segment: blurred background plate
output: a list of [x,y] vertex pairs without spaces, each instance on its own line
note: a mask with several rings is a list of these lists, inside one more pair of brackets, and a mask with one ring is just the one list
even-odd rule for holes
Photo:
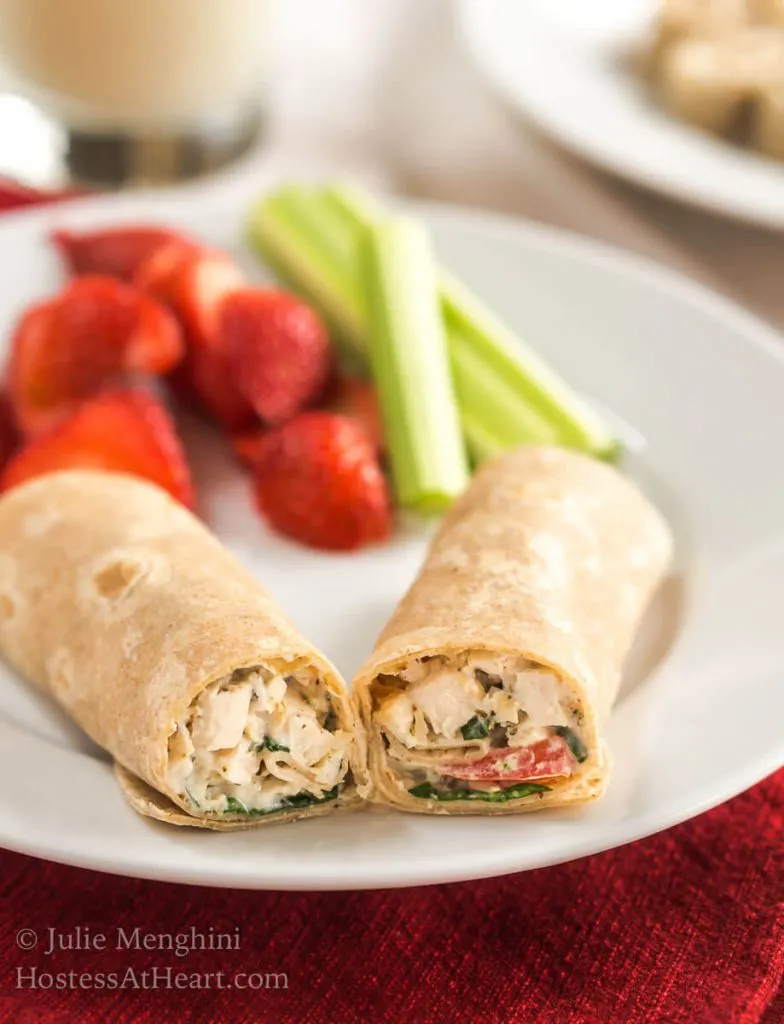
[[519,111],[560,144],[589,161],[624,178],[695,206],[777,230],[784,230],[784,165],[721,141],[677,121],[653,105],[630,70],[628,58],[649,29],[657,5],[656,0],[604,0],[592,4],[582,0],[460,0],[461,29],[466,44],[489,84]]

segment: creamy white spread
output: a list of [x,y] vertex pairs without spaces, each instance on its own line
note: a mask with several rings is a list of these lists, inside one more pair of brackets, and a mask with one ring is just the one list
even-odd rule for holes
[[[439,656],[414,661],[394,679],[386,677],[376,693],[375,723],[390,737],[409,750],[436,750],[471,745],[515,747],[527,746],[550,735],[554,727],[570,727],[578,732],[583,716],[574,694],[554,672],[520,657],[474,652],[452,660]],[[481,732],[487,729],[487,736],[467,739],[465,732]],[[473,729],[468,724],[475,721],[480,724]]]
[[302,802],[322,799],[345,779],[352,734],[339,728],[327,689],[313,669],[299,668],[291,672],[261,666],[209,684],[196,698],[169,738],[169,781],[173,789],[202,812],[227,813],[264,812]]

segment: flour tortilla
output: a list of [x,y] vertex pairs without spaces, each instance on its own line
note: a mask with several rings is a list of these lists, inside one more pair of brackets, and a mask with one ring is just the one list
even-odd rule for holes
[[[663,517],[630,481],[608,465],[563,449],[525,446],[482,466],[464,496],[455,504],[438,531],[423,568],[380,637],[374,651],[355,679],[354,688],[368,736],[368,756],[374,800],[413,812],[450,814],[507,814],[584,801],[600,797],[607,782],[611,763],[601,733],[618,691],[622,665],[650,597],[666,571],[672,556],[672,538]],[[450,801],[441,803],[411,796],[390,767],[380,729],[373,722],[372,685],[379,675],[395,675],[417,657],[482,652],[520,656],[552,669],[581,702],[586,717],[581,732],[591,752],[574,775],[548,782],[551,791],[503,803]],[[405,747],[395,749],[405,760]]]
[[[176,824],[235,830],[320,814],[360,802],[366,781],[364,738],[343,679],[325,657],[296,631],[269,594],[196,518],[159,488],[127,475],[74,470],[45,476],[10,491],[0,499],[0,653],[20,672],[53,697],[94,741],[114,756],[123,793],[138,812]],[[168,738],[197,695],[211,683],[260,664],[291,670],[305,665],[314,667],[330,692],[340,727],[356,736],[349,756],[354,783],[343,787],[336,800],[249,819],[244,815],[195,816],[167,781]]]

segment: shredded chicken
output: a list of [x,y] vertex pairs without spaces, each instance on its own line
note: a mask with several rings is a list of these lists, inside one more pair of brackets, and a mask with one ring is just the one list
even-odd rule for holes
[[541,795],[551,778],[572,774],[589,753],[581,737],[584,716],[579,699],[555,673],[522,657],[476,651],[453,657],[438,656],[417,658],[398,674],[380,676],[374,687],[374,719],[384,736],[388,763],[395,773],[397,784],[419,798],[462,799],[462,794],[494,800],[505,799],[505,792],[515,799],[524,780],[537,781],[520,796]]
[[288,673],[261,666],[234,673],[231,677],[210,684],[197,697],[169,739],[169,779],[173,788],[203,812],[266,812],[290,805],[291,797],[304,802],[326,798],[345,779],[352,734],[338,728],[326,686],[310,668],[300,668]]
[[523,658],[474,652],[452,661],[440,656],[415,661],[379,691],[374,718],[381,729],[409,750],[432,750],[478,744],[489,747],[493,730],[501,727],[503,739],[496,731],[496,744],[513,748],[529,745],[548,736],[554,727],[578,727],[583,716],[573,694],[556,674]]

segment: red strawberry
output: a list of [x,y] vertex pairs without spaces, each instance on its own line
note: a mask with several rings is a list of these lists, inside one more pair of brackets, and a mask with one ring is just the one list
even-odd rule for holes
[[255,468],[259,461],[263,450],[263,444],[268,432],[264,429],[259,429],[231,434],[229,440],[233,451],[241,464],[250,468]]
[[363,426],[377,453],[381,454],[384,449],[383,426],[377,394],[373,386],[361,377],[348,375],[338,377],[330,389],[325,404],[325,408],[357,420]]
[[170,278],[179,267],[198,247],[189,241],[181,238],[174,238],[162,243],[151,250],[141,259],[135,268],[131,282],[134,286],[165,302],[168,298]]
[[256,470],[255,493],[259,508],[276,530],[312,547],[337,550],[348,550],[388,538],[391,530],[391,506],[386,482],[372,447],[363,429],[351,418],[324,412],[309,412],[267,433],[260,445],[260,455]]
[[14,332],[8,375],[9,393],[20,428],[27,434],[36,434],[49,429],[67,417],[79,403],[122,374],[133,373],[163,374],[169,372],[183,355],[183,343],[178,324],[167,310],[137,290],[108,277],[87,275],[76,279],[50,302],[33,308],[24,315]]
[[188,507],[194,507],[194,494],[187,462],[173,423],[166,409],[152,395],[140,390],[126,389],[107,391],[85,403],[66,421],[49,433],[31,441],[10,460],[0,478],[0,490],[4,491],[34,477],[58,470],[84,468],[123,472],[147,479],[163,488]]
[[156,249],[173,241],[186,245],[193,245],[187,239],[170,229],[154,225],[131,225],[85,232],[76,232],[65,229],[55,229],[49,236],[72,274],[103,274],[115,277],[127,282],[131,282],[140,264]]
[[155,251],[142,265],[136,275],[136,284],[171,308],[183,327],[188,347],[187,357],[172,380],[175,390],[187,400],[201,405],[228,430],[244,430],[255,423],[256,415],[233,381],[216,327],[217,311],[225,296],[243,285],[244,277],[229,255],[206,249],[186,248],[176,242]]
[[224,253],[204,248],[186,247],[179,243],[173,243],[153,253],[140,267],[135,278],[136,285],[171,308],[180,320],[189,342],[196,346],[214,349],[221,344],[217,336],[217,312],[222,301],[226,295],[243,287],[246,279],[231,257]]
[[18,440],[11,408],[7,398],[4,394],[0,393],[0,471],[16,449]]
[[187,401],[196,402],[227,430],[233,432],[249,430],[259,422],[254,411],[238,390],[230,373],[228,362],[222,353],[193,347],[188,353],[184,362],[177,370],[172,380],[173,385],[178,394]]
[[5,375],[8,398],[17,427],[26,434],[49,428],[59,415],[58,405],[60,401],[57,384],[49,372],[47,363],[54,360],[47,354],[55,352],[56,341],[52,331],[54,303],[49,302],[29,308],[15,327],[10,344],[10,356]]
[[316,313],[296,297],[279,291],[256,289],[246,289],[229,295],[222,302],[219,313],[219,330],[237,385],[261,418],[271,425],[283,423],[316,401],[324,391],[332,369],[333,355],[326,329]]

